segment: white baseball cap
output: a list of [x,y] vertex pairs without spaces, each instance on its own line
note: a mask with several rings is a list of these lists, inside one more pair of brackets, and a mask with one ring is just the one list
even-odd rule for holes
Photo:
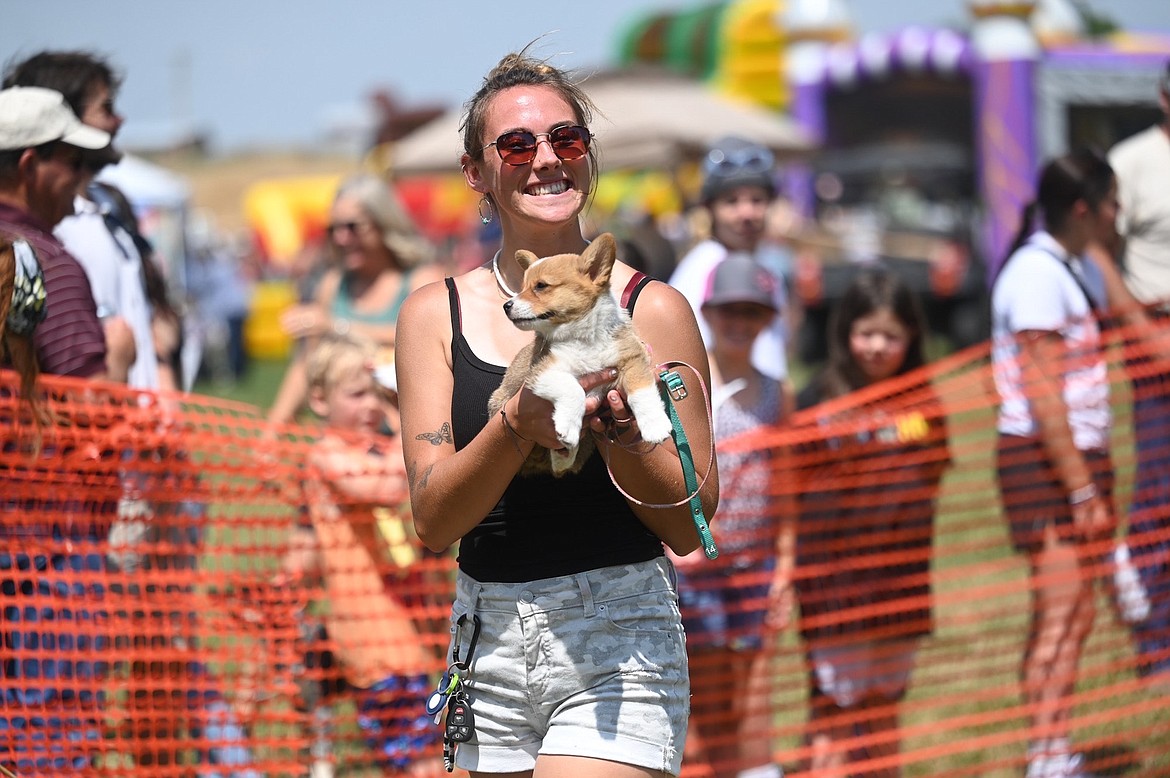
[[0,91],[0,151],[30,148],[54,141],[58,141],[84,149],[95,150],[104,148],[109,145],[111,138],[108,133],[82,123],[72,111],[61,94],[53,90],[37,87],[13,87]]

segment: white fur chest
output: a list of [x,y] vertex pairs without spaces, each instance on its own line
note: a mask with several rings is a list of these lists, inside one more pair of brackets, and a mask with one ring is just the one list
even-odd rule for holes
[[549,345],[549,364],[541,368],[561,370],[578,375],[617,365],[620,355],[618,340],[621,331],[632,326],[628,314],[618,306],[617,301],[608,294],[601,298],[588,316],[569,325],[563,325],[545,335]]

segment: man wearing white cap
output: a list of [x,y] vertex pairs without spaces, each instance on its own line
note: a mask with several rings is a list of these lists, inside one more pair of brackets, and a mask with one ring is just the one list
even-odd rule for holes
[[[34,505],[19,499],[4,505],[0,571],[5,591],[15,591],[22,607],[4,611],[3,644],[25,654],[19,662],[5,661],[0,669],[3,712],[0,723],[7,735],[0,751],[20,774],[73,774],[91,767],[99,740],[101,695],[76,679],[103,677],[101,661],[93,659],[96,641],[92,625],[100,619],[88,603],[101,595],[101,557],[79,550],[91,540],[78,526],[95,526],[102,508],[64,507],[65,495],[38,494]],[[53,226],[72,212],[85,152],[108,146],[109,134],[83,125],[56,91],[35,88],[13,88],[0,91],[0,231],[28,250],[42,270],[45,294],[45,317],[33,331],[33,345],[41,372],[84,377],[105,376],[106,341],[87,278],[82,268],[52,234]],[[81,595],[56,572],[82,570],[91,576]],[[0,476],[0,492],[15,495],[23,494],[20,474]],[[13,573],[16,568],[40,570],[34,579]],[[53,622],[51,641],[45,638],[48,620]],[[69,710],[52,718],[41,712]]]
[[[43,50],[6,68],[2,87],[39,87],[59,91],[80,122],[111,134],[111,145],[87,156],[80,189],[74,199],[75,214],[62,220],[54,229],[54,234],[85,269],[91,285],[94,299],[110,340],[109,328],[111,320],[120,319],[133,331],[136,355],[128,370],[127,385],[137,389],[177,389],[173,364],[179,337],[179,317],[171,305],[150,244],[141,233],[136,218],[124,194],[107,183],[96,181],[98,173],[122,160],[122,153],[117,147],[117,134],[124,121],[115,106],[121,80],[110,63],[95,53],[84,50]],[[156,337],[155,327],[163,337]]]
[[82,124],[58,92],[34,87],[15,87],[0,91],[0,231],[27,242],[39,260],[45,279],[47,316],[34,333],[34,345],[41,370],[46,373],[84,377],[107,377],[107,345],[88,279],[79,263],[52,234],[53,226],[73,212],[74,199],[81,177],[85,151],[103,149],[111,142],[108,133]]

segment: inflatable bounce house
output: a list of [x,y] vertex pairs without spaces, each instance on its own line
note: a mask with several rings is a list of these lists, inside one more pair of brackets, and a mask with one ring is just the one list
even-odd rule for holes
[[970,0],[955,7],[968,13],[965,26],[953,28],[908,27],[888,33],[855,35],[848,1],[838,0],[741,0],[712,4],[678,14],[655,14],[635,21],[618,44],[624,62],[655,62],[704,78],[723,90],[789,113],[817,142],[821,151],[810,162],[786,166],[784,192],[805,219],[805,227],[793,238],[799,249],[789,280],[806,313],[799,348],[807,362],[823,357],[826,313],[860,263],[882,259],[909,279],[926,303],[933,331],[949,334],[954,346],[964,346],[986,337],[986,288],[1016,230],[1021,206],[1030,199],[1037,169],[1050,157],[1085,144],[1104,148],[1158,121],[1156,78],[1170,56],[1170,36],[1091,27],[1086,16],[1067,0]]

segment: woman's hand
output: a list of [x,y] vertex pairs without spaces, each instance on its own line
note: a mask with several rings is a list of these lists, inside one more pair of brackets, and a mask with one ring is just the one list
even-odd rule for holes
[[1118,521],[1109,500],[1098,493],[1089,499],[1072,506],[1072,514],[1074,527],[1077,533],[1088,541],[1107,539],[1112,537],[1117,529]]
[[606,393],[605,401],[589,419],[589,427],[595,433],[619,445],[627,447],[642,441],[636,418],[623,395],[614,387]]
[[175,318],[165,314],[156,313],[151,320],[151,329],[154,342],[155,354],[159,362],[171,360],[180,346],[181,330],[181,323]]
[[[553,403],[535,394],[525,385],[503,406],[510,428],[521,438],[553,450],[559,450],[563,447],[557,436],[553,419]],[[617,372],[612,367],[579,376],[578,381],[586,396],[584,415],[582,419],[582,434],[592,427],[598,415],[605,407],[605,401],[593,395],[594,390],[616,380]],[[615,390],[610,390],[609,395],[619,395]]]

